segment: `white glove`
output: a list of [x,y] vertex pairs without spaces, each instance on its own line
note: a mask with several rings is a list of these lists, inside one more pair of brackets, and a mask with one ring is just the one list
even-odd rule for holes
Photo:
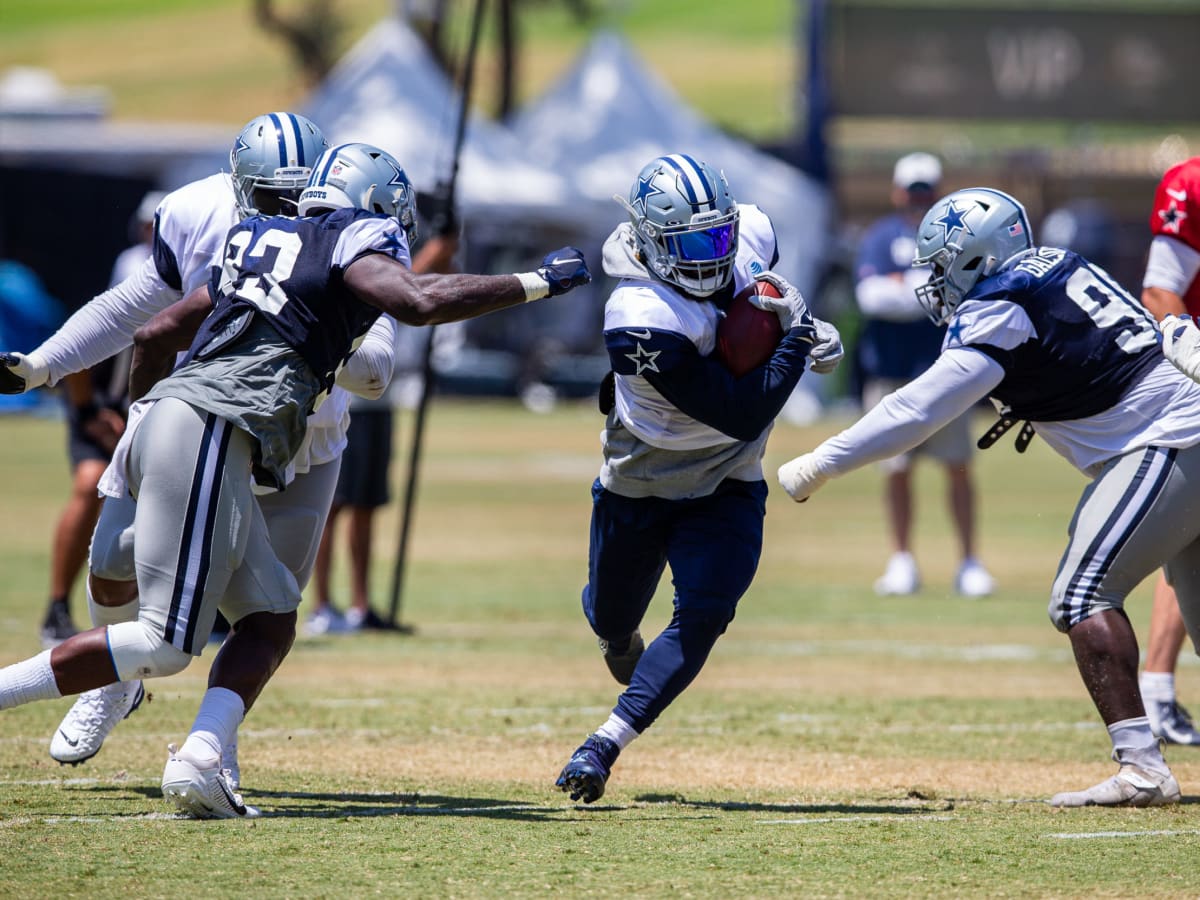
[[818,374],[828,374],[834,371],[844,357],[844,350],[838,330],[829,322],[813,317],[813,322],[816,329],[816,337],[809,354],[810,364],[810,370]]
[[778,471],[778,478],[781,486],[798,503],[805,501],[830,479],[829,477],[820,473],[817,466],[817,456],[811,452],[797,457],[781,466]]
[[13,352],[0,353],[0,393],[12,394],[25,392],[46,384],[49,377],[49,367],[36,352],[27,355]]
[[757,274],[754,279],[771,284],[781,296],[776,298],[753,293],[749,296],[751,304],[761,309],[775,312],[778,316],[785,333],[798,326],[813,327],[813,320],[806,304],[798,289],[776,273],[767,271]]
[[1170,315],[1163,318],[1158,324],[1162,335],[1162,347],[1164,355],[1182,372],[1195,381],[1200,381],[1200,330],[1190,316],[1182,315]]

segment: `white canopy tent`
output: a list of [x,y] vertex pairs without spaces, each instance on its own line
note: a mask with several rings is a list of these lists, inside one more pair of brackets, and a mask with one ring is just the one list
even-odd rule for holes
[[596,36],[573,68],[552,88],[517,114],[512,128],[531,162],[570,178],[590,202],[596,216],[614,226],[624,215],[611,196],[626,193],[642,166],[656,156],[684,151],[724,171],[735,198],[764,208],[776,227],[781,258],[777,269],[810,297],[814,295],[831,227],[831,207],[828,190],[799,170],[708,124],[641,62],[623,38],[609,31]]
[[[449,176],[461,94],[440,69],[419,37],[398,18],[383,19],[349,51],[314,93],[302,111],[322,128],[329,142],[365,141],[389,151],[400,161],[419,192],[428,193]],[[473,229],[493,224],[504,230],[523,220],[566,226],[577,224],[583,214],[570,182],[554,170],[531,164],[522,146],[504,129],[473,114],[468,117],[456,193],[461,214]]]

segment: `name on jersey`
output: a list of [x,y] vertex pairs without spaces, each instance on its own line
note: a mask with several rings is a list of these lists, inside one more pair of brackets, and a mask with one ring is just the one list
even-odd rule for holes
[[1038,278],[1043,277],[1062,261],[1066,251],[1054,248],[1039,248],[1037,252],[1024,259],[1014,268],[1018,271],[1024,272]]

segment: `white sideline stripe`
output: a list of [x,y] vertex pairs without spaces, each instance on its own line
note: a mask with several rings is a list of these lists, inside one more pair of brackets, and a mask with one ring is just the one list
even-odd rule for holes
[[0,781],[0,786],[73,786],[94,785],[104,783],[110,783],[114,784],[123,783],[123,780],[90,778],[67,778],[62,779],[14,780],[6,780]]
[[1122,838],[1134,838],[1164,836],[1177,836],[1200,835],[1200,830],[1196,829],[1186,830],[1156,830],[1134,831],[1113,831],[1082,833],[1056,833],[1046,834],[1047,838],[1070,840]]
[[911,815],[868,815],[858,816],[852,815],[833,817],[784,819],[761,820],[757,824],[770,825],[803,825],[841,823],[880,822],[910,822],[914,823],[933,822],[946,822],[955,821],[957,817],[944,815],[930,816],[915,814]]

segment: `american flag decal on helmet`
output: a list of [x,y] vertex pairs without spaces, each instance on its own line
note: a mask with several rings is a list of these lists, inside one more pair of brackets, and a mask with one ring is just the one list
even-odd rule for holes
[[1014,237],[1022,235],[1025,232],[1022,224],[1019,220],[1008,227],[1008,234]]

